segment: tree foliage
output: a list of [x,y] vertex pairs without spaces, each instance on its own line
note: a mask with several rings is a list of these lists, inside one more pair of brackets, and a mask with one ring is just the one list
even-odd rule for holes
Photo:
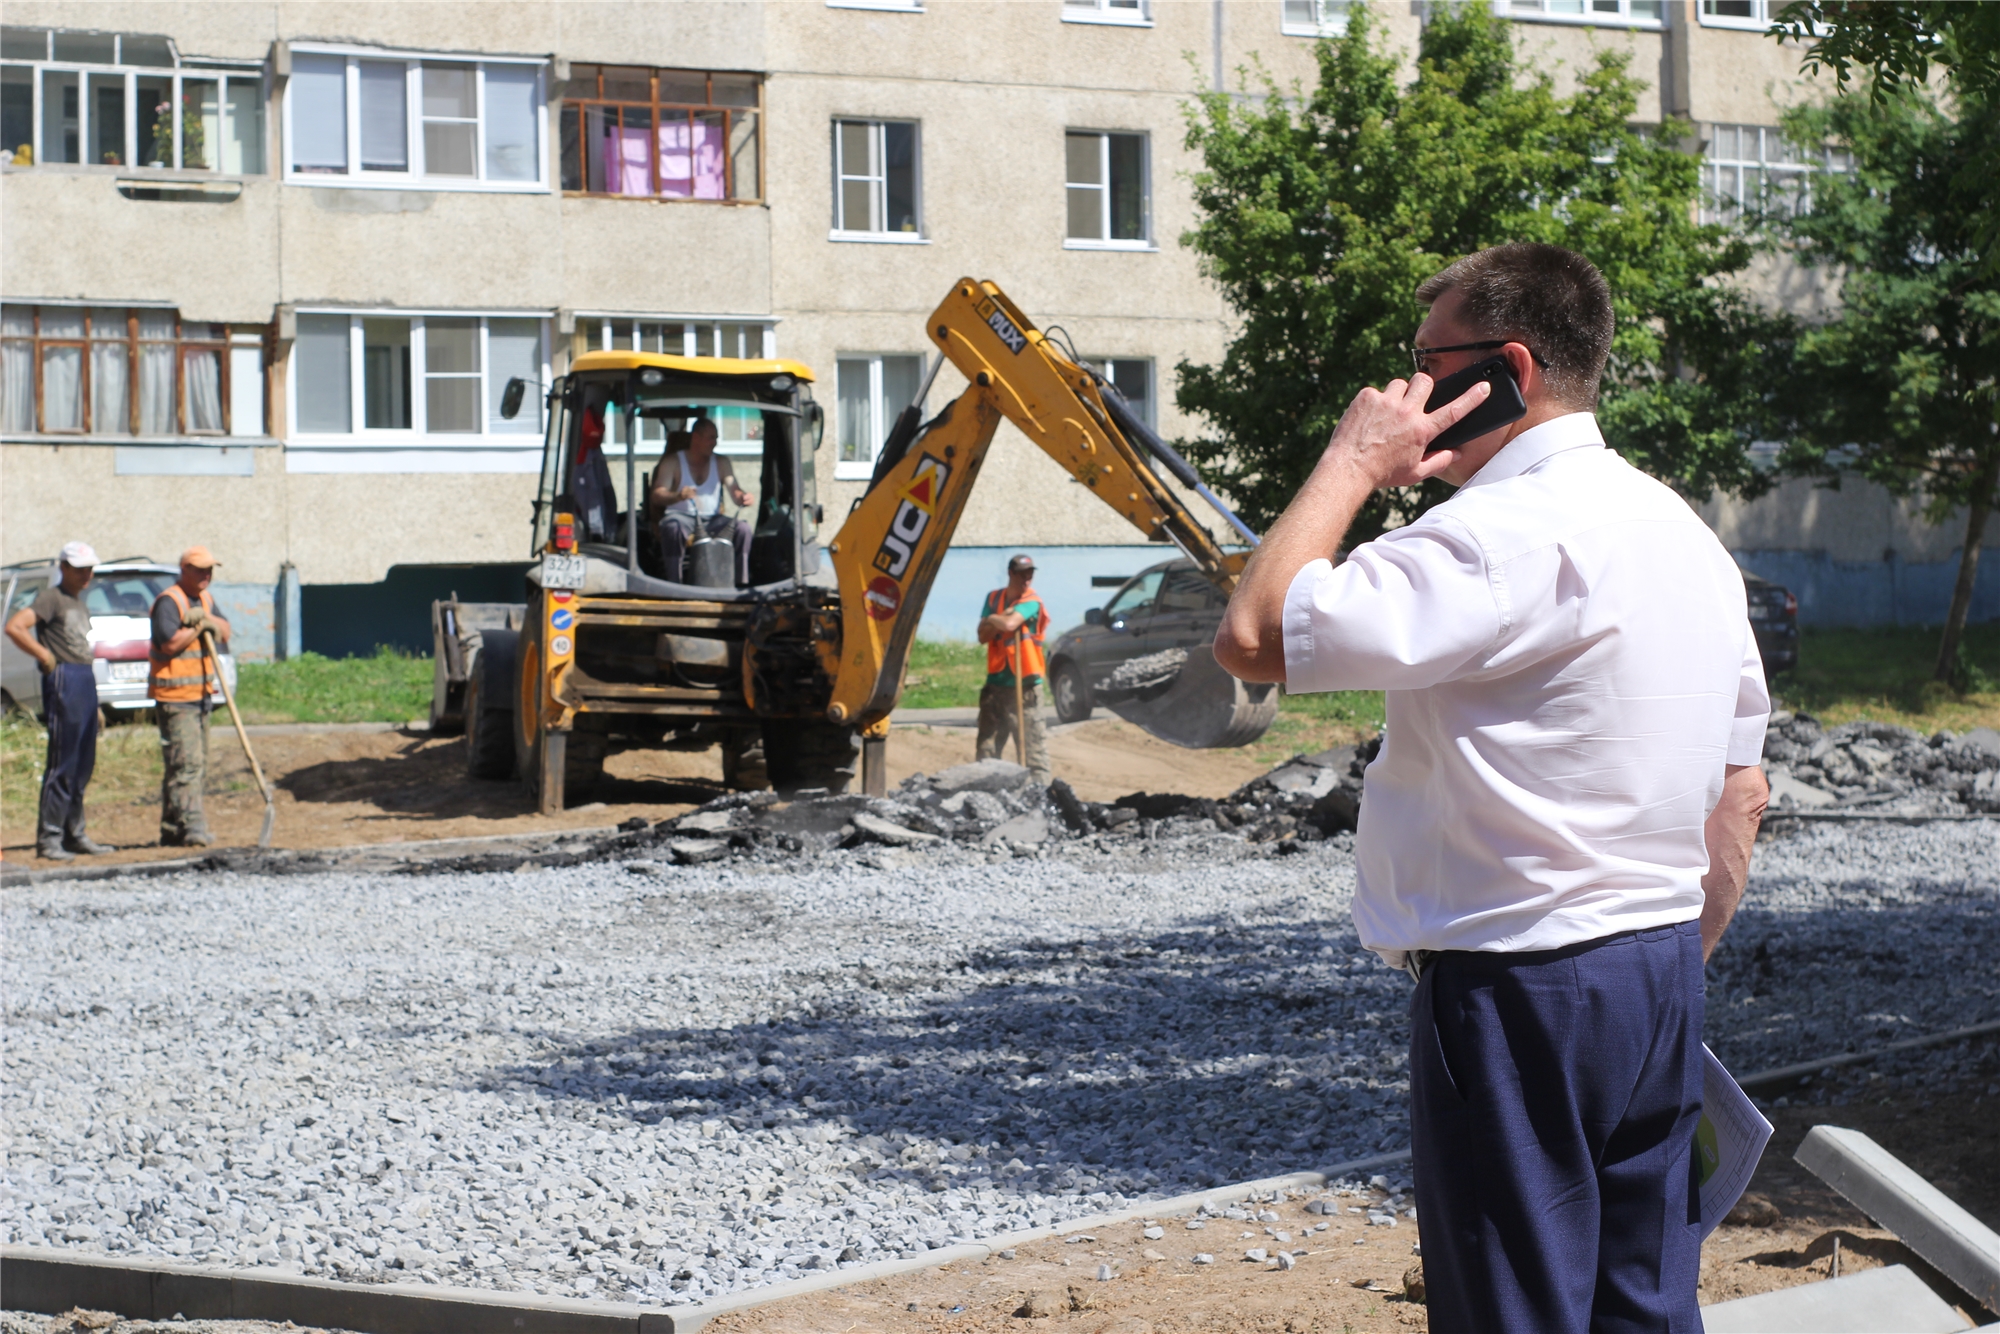
[[[1683,125],[1655,134],[1633,128],[1640,84],[1622,54],[1601,52],[1569,96],[1557,96],[1551,76],[1518,68],[1509,25],[1478,5],[1434,8],[1422,36],[1415,79],[1405,86],[1365,7],[1355,6],[1346,36],[1319,43],[1317,86],[1282,90],[1264,75],[1261,96],[1204,95],[1189,106],[1187,141],[1203,163],[1193,181],[1200,222],[1185,235],[1241,322],[1219,365],[1181,364],[1177,402],[1210,428],[1185,449],[1259,528],[1274,521],[1315,463],[1341,413],[1362,387],[1411,373],[1405,346],[1423,315],[1412,294],[1423,279],[1463,255],[1502,241],[1535,240],[1568,246],[1601,268],[1614,294],[1618,329],[1599,413],[1608,441],[1637,464],[1699,497],[1718,489],[1754,494],[1769,482],[1749,467],[1746,445],[1760,434],[1764,361],[1789,327],[1758,312],[1722,279],[1746,266],[1752,250],[1740,236],[1695,221],[1701,164],[1677,146]],[[1364,541],[1447,494],[1436,482],[1426,492],[1374,496],[1348,537]]]
[[1790,431],[1780,464],[1786,471],[1832,479],[1855,472],[1898,494],[1922,496],[1934,524],[1967,507],[1961,568],[1940,650],[1938,676],[1949,680],[1961,671],[1957,648],[1970,600],[1985,520],[2000,492],[2000,282],[1982,257],[1982,230],[1988,221],[1958,187],[1967,167],[1991,149],[1979,119],[1953,114],[1919,81],[1788,112],[1783,127],[1795,142],[1841,141],[1853,151],[1855,171],[1817,179],[1809,207],[1780,224],[1800,260],[1843,275],[1840,310],[1832,319],[1801,331],[1789,386]]
[[1772,35],[1807,45],[1802,67],[1808,72],[1831,71],[1843,95],[1856,80],[1877,104],[1894,94],[1921,90],[1942,81],[1957,117],[1971,130],[1975,151],[1967,155],[1952,178],[1956,207],[1975,216],[1974,239],[1988,274],[2000,269],[2000,4],[1942,0],[1791,0],[1774,17]]

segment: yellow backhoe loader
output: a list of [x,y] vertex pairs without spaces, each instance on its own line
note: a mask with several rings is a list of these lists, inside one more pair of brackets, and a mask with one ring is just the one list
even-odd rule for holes
[[[924,604],[1000,422],[1007,420],[1149,538],[1170,540],[1225,592],[1232,587],[1253,534],[1141,420],[1115,388],[1043,335],[993,283],[962,279],[929,318],[927,333],[938,348],[918,404],[947,358],[970,384],[929,423],[905,408],[881,451],[868,487],[822,554],[814,460],[825,422],[809,368],[793,361],[693,358],[620,351],[583,353],[546,392],[547,428],[525,605],[436,603],[434,726],[464,728],[474,776],[522,779],[547,813],[596,782],[612,746],[721,747],[725,781],[742,788],[847,790],[859,760],[864,791],[884,790],[884,743]],[[686,558],[683,569],[667,570],[645,501],[650,462],[676,430],[703,416],[733,423],[725,448],[746,488],[757,456],[747,585],[728,561]],[[1274,689],[1235,682],[1195,646],[1174,683],[1154,692],[1148,706],[1173,725],[1155,728],[1180,744],[1241,744],[1265,731],[1277,709]],[[1196,518],[1167,480],[1171,476],[1225,519],[1230,536],[1219,541]],[[502,412],[518,412],[527,386],[510,381]]]

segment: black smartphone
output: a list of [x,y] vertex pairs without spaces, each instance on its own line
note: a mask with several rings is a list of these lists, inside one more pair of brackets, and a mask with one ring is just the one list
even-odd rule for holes
[[1505,356],[1492,356],[1437,381],[1425,406],[1426,413],[1434,412],[1465,394],[1474,384],[1484,381],[1491,386],[1488,397],[1469,414],[1444,431],[1427,446],[1426,453],[1455,448],[1524,417],[1527,410],[1517,382]]

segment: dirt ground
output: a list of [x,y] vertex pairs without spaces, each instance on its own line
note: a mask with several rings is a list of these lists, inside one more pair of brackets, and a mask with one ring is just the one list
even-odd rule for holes
[[[279,795],[273,845],[283,848],[315,848],[605,827],[636,816],[658,821],[681,813],[722,793],[719,751],[632,750],[612,755],[593,798],[552,817],[537,816],[520,786],[466,777],[463,740],[404,730],[377,732],[287,732],[252,736],[252,745]],[[1176,748],[1114,718],[1052,728],[1050,748],[1053,767],[1085,800],[1109,800],[1139,789],[1219,797],[1268,768],[1243,751],[1190,751]],[[239,744],[224,725],[212,733],[208,815],[220,847],[254,845],[264,809]],[[159,847],[157,787],[129,780],[121,797],[86,801],[90,835],[121,850],[90,865],[186,856],[186,849]],[[891,787],[913,772],[933,772],[974,758],[975,734],[970,727],[900,726],[892,731],[888,752]],[[38,868],[31,817],[10,819],[2,853],[7,860]],[[124,751],[143,750],[153,729],[132,727],[106,734]],[[126,755],[129,765],[150,761],[151,783],[157,785],[158,755]]]
[[[1305,1254],[1289,1272],[1242,1258],[1247,1247],[1277,1248],[1262,1223],[1215,1220],[1191,1233],[1179,1219],[1158,1217],[1164,1237],[1147,1241],[1142,1220],[1100,1230],[1088,1242],[1047,1241],[1017,1248],[1014,1257],[960,1264],[801,1297],[716,1320],[710,1334],[987,1334],[1052,1327],[1092,1334],[1280,1332],[1284,1334],[1395,1334],[1428,1328],[1426,1308],[1404,1295],[1404,1274],[1418,1261],[1416,1224],[1373,1229],[1351,1213],[1316,1219],[1303,1209],[1316,1192],[1268,1205]],[[2000,1134],[1996,1134],[1995,1099],[1975,1092],[1934,1098],[1905,1091],[1863,1106],[1779,1109],[1771,1114],[1777,1131],[1737,1215],[1757,1222],[1725,1223],[1704,1245],[1701,1301],[1706,1304],[1827,1279],[1838,1242],[1842,1275],[1891,1264],[1907,1264],[1977,1324],[1995,1319],[1791,1159],[1812,1124],[1841,1125],[1866,1132],[1990,1225],[2000,1221]],[[1038,1293],[1047,1316],[1018,1315]],[[1300,1228],[1325,1220],[1326,1232],[1303,1235]],[[1215,1255],[1211,1266],[1192,1263],[1196,1251]],[[1115,1278],[1097,1281],[1101,1264],[1111,1264]],[[1343,1209],[1364,1201],[1342,1198]]]

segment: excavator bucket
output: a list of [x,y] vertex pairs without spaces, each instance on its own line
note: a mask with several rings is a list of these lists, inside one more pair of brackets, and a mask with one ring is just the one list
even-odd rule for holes
[[1105,705],[1119,717],[1172,744],[1187,748],[1221,748],[1245,745],[1265,734],[1277,715],[1279,699],[1276,686],[1246,684],[1229,675],[1215,663],[1211,649],[1205,645],[1184,649],[1186,657],[1177,674],[1161,684],[1148,683],[1131,696]]

